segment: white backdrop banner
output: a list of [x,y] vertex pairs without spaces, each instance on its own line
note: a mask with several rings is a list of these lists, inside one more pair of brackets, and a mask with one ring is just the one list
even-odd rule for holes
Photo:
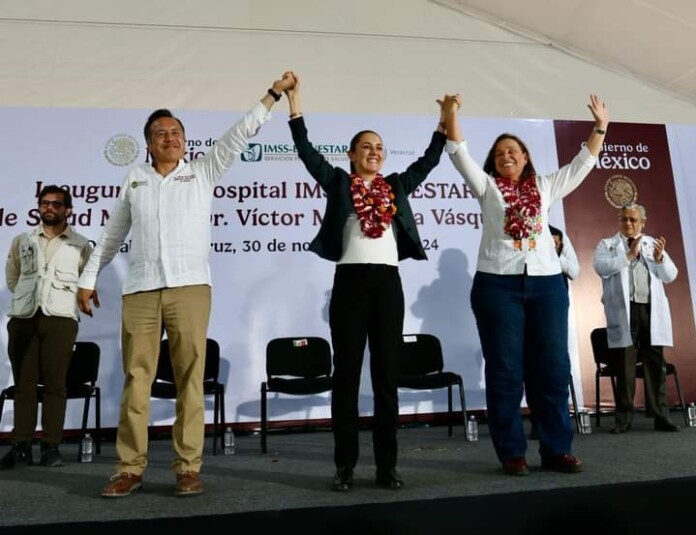
[[[319,227],[325,199],[296,156],[284,113],[278,113],[251,141],[249,148],[221,180],[214,193],[210,256],[213,279],[213,305],[209,335],[219,341],[222,354],[221,381],[226,383],[226,414],[229,421],[246,422],[260,421],[260,384],[265,378],[265,345],[272,337],[319,335],[330,339],[327,313],[334,265],[305,250]],[[4,155],[0,178],[4,193],[0,205],[0,249],[8,251],[13,236],[38,225],[37,195],[43,185],[54,184],[70,188],[74,198],[74,225],[78,231],[95,241],[103,229],[128,168],[146,159],[142,128],[150,110],[0,108],[0,143]],[[406,301],[405,333],[431,332],[442,340],[446,368],[464,377],[468,409],[485,408],[482,359],[469,297],[481,233],[480,208],[444,153],[440,164],[412,196],[412,204],[429,259],[424,261],[405,260],[400,266]],[[382,135],[387,150],[384,173],[403,170],[425,150],[437,121],[437,116],[306,115],[310,139],[333,165],[348,167],[346,152],[351,135],[362,129],[374,129]],[[97,286],[102,304],[92,318],[82,317],[78,339],[97,341],[102,350],[99,384],[102,390],[102,426],[116,427],[123,376],[120,348],[121,289],[129,257],[128,237],[117,257],[102,273]],[[482,162],[495,136],[507,130],[524,138],[533,153],[536,169],[543,173],[558,168],[552,120],[461,119],[474,156]],[[175,111],[186,125],[189,159],[207,152],[218,136],[240,117],[240,113]],[[329,394],[306,398],[282,397],[269,403],[270,419],[297,420],[330,418]],[[446,412],[445,392],[400,392],[401,413]],[[173,403],[152,400],[151,424],[166,425],[173,421]],[[0,387],[13,383],[6,351],[7,335],[4,327],[0,332]],[[361,415],[372,414],[372,398],[368,366],[364,366],[360,403]],[[80,405],[69,401],[66,430],[80,427]],[[1,431],[12,429],[12,403],[7,403]],[[575,343],[571,345],[574,377],[582,394]],[[0,306],[6,312],[11,295],[3,283]],[[561,206],[554,207],[551,221],[563,228]],[[208,407],[207,421],[212,421],[212,402]]]
[[692,299],[693,315],[696,319],[696,295],[694,290],[696,285],[696,182],[693,177],[696,172],[696,126],[690,125],[667,125],[667,132],[670,154],[679,210],[679,218],[681,225],[687,266],[689,278],[689,285],[692,290]]

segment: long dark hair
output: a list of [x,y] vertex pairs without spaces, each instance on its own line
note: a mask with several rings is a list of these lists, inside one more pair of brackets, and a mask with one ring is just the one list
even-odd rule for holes
[[510,139],[518,143],[524,154],[526,154],[528,161],[523,170],[521,175],[521,179],[525,179],[536,174],[536,172],[528,149],[526,145],[518,136],[508,133],[503,133],[498,136],[491,147],[486,158],[483,169],[487,174],[495,176],[497,173],[495,166],[495,155],[497,144],[506,139]]

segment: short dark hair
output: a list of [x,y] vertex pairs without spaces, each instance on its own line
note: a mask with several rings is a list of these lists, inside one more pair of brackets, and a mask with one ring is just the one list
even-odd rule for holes
[[150,130],[153,123],[159,119],[165,117],[172,118],[176,120],[179,124],[185,137],[185,129],[183,124],[180,119],[173,115],[169,109],[158,109],[150,114],[144,127],[144,136],[146,141],[149,142],[150,138]]
[[496,171],[495,166],[495,151],[498,143],[506,139],[510,139],[518,143],[524,154],[526,154],[528,161],[523,170],[521,175],[521,179],[525,179],[536,174],[536,172],[528,149],[526,145],[518,136],[508,133],[503,133],[497,137],[490,149],[486,158],[483,168],[484,172],[490,175],[494,175]]
[[42,199],[49,194],[62,194],[64,206],[69,209],[72,209],[72,197],[68,189],[60,187],[56,185],[47,185],[42,188],[39,194],[38,199],[38,203],[40,204]]

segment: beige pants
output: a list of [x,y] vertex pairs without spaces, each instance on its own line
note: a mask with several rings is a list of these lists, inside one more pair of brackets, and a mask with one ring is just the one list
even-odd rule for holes
[[163,325],[167,333],[177,389],[176,417],[172,430],[173,447],[176,456],[171,465],[175,472],[200,471],[204,440],[204,404],[202,380],[204,371],[207,332],[211,305],[211,288],[205,284],[128,294],[123,297],[122,324],[122,349],[125,380],[121,403],[116,445],[118,457],[117,472],[143,473],[147,465],[148,433],[151,385],[155,378]]

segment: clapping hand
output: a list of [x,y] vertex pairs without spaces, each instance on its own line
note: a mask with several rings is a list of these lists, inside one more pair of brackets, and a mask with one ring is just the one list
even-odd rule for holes
[[654,244],[653,257],[656,263],[662,263],[664,249],[666,244],[666,239],[661,236],[655,240]]

